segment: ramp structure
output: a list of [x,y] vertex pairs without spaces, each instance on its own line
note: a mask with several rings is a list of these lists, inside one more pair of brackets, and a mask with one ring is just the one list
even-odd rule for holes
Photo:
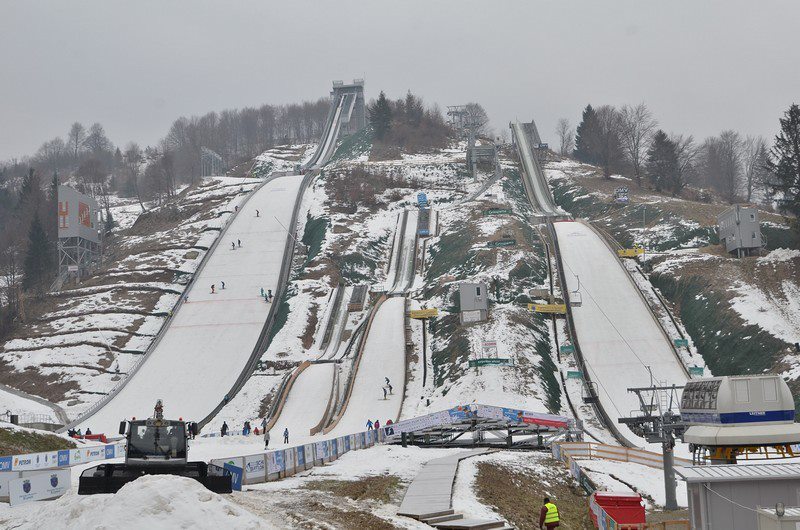
[[[254,365],[267,346],[277,303],[287,278],[294,246],[294,227],[304,188],[319,168],[332,156],[343,123],[353,123],[348,131],[364,127],[363,94],[363,79],[350,85],[334,84],[334,97],[323,137],[315,154],[305,167],[306,174],[271,177],[247,198],[209,251],[181,300],[142,360],[121,384],[65,429],[91,427],[94,432],[116,432],[120,419],[148,416],[153,399],[163,399],[178,416],[205,424],[237,393],[252,372]],[[319,381],[326,381],[332,370],[324,367],[313,367],[301,380],[302,387],[319,387]],[[274,292],[273,303],[265,302],[261,290]],[[296,397],[287,405],[301,407]],[[328,403],[327,399],[320,399],[323,408]],[[307,385],[302,382],[310,380],[317,382]]]

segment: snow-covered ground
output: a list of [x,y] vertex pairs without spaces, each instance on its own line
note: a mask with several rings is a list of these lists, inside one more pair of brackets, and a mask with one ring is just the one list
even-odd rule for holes
[[246,364],[262,330],[270,307],[260,295],[260,289],[276,291],[291,219],[296,197],[302,180],[302,176],[288,176],[274,179],[263,187],[240,209],[214,253],[193,281],[184,303],[173,317],[162,339],[140,368],[105,406],[81,423],[82,428],[91,427],[94,432],[114,432],[121,418],[150,416],[155,399],[162,398],[170,416],[196,420],[202,419],[223,399]]
[[56,423],[58,419],[56,414],[52,408],[36,401],[6,390],[0,387],[0,416],[7,420],[9,419],[5,413],[15,414],[20,416],[20,422],[26,422],[30,418],[38,419],[51,418],[52,422]]
[[20,529],[59,528],[74,530],[94,529],[135,528],[158,530],[169,530],[179,528],[234,528],[248,529],[275,528],[225,497],[208,491],[198,482],[190,478],[159,475],[142,477],[126,485],[116,494],[79,496],[74,488],[62,497],[52,501],[25,504],[12,508],[0,503],[0,527]]

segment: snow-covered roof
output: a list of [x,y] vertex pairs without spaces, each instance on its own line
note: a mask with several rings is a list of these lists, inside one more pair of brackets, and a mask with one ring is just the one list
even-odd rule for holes
[[754,480],[765,480],[800,479],[800,463],[791,463],[783,464],[773,463],[771,464],[741,465],[718,465],[683,467],[676,467],[676,472],[689,483],[706,482],[728,482]]

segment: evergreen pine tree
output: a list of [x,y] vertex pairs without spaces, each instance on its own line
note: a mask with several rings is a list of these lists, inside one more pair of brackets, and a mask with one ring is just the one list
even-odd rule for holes
[[28,236],[28,246],[23,265],[24,276],[23,281],[23,287],[29,290],[34,289],[41,290],[52,271],[53,261],[53,254],[50,242],[40,220],[37,214],[31,223]]
[[674,196],[678,194],[684,186],[679,169],[679,164],[676,147],[675,143],[671,141],[663,130],[658,130],[653,137],[652,143],[647,154],[646,173],[657,192],[667,188]]
[[377,100],[369,109],[369,121],[377,140],[382,140],[391,127],[392,113],[389,102],[382,90]]
[[581,123],[577,126],[576,133],[574,156],[579,161],[590,164],[597,164],[600,158],[597,151],[597,144],[600,131],[600,125],[595,111],[590,104],[584,109]]
[[[771,151],[767,166],[773,174],[770,185],[771,191],[777,195],[778,203],[782,209],[800,216],[800,106],[793,104],[785,113],[784,117],[780,119],[781,131],[775,138],[775,143]],[[796,226],[800,230],[800,222]]]

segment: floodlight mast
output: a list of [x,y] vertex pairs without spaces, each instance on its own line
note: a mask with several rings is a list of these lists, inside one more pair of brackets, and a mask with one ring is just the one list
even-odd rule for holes
[[640,433],[649,442],[653,443],[660,442],[662,446],[663,466],[666,502],[665,509],[670,510],[678,510],[676,491],[677,486],[674,468],[674,455],[675,437],[683,434],[685,426],[681,421],[679,410],[672,410],[679,406],[678,393],[684,387],[675,385],[665,386],[653,385],[649,387],[628,388],[629,392],[635,393],[639,399],[641,415],[635,415],[618,419],[619,423],[628,425],[633,432]]

